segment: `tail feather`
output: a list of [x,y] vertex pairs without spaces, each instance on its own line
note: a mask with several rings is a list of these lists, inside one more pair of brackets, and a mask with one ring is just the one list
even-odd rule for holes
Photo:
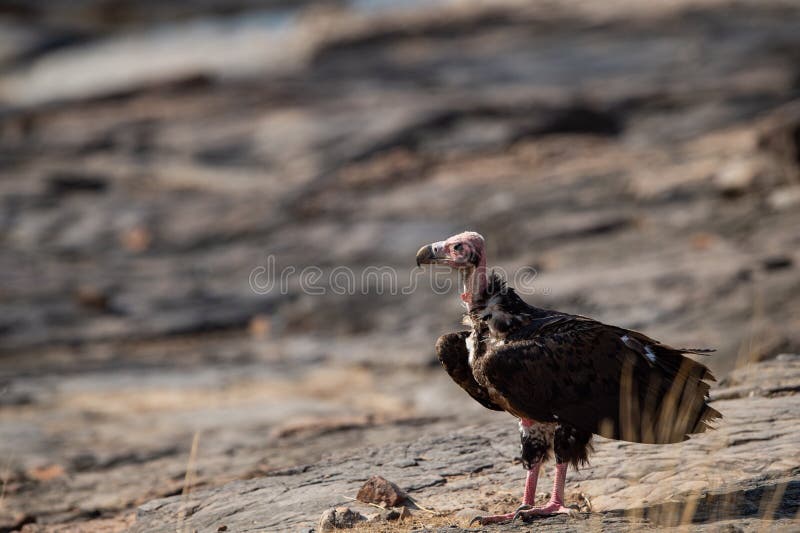
[[696,354],[695,350],[674,349],[660,344],[656,350],[659,359],[664,359],[670,363],[663,365],[667,375],[663,392],[665,394],[659,422],[662,426],[659,431],[669,440],[677,439],[684,440],[691,434],[700,433],[712,428],[711,422],[721,417],[720,412],[708,405],[710,387],[709,383],[717,380],[705,365],[686,356],[687,353]]
[[657,342],[637,332],[626,332],[623,342],[639,355],[636,376],[640,408],[640,427],[638,433],[641,442],[666,443],[686,440],[690,434],[703,432],[714,427],[713,422],[722,417],[721,413],[708,405],[710,382],[716,381],[710,370],[703,364],[690,358],[686,354],[707,355],[715,350],[707,349],[677,349]]

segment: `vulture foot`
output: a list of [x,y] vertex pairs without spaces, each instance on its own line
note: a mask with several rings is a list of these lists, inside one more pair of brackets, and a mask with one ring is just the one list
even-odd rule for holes
[[471,527],[475,524],[481,525],[485,525],[503,523],[512,521],[516,517],[516,513],[510,513],[506,514],[485,516],[477,516],[472,519],[469,524],[469,527]]
[[536,517],[560,514],[567,514],[571,516],[576,513],[575,509],[563,506],[560,502],[551,501],[544,505],[537,507],[533,507],[529,505],[522,505],[513,513],[484,516],[476,516],[469,523],[470,528],[476,523],[481,526],[486,525],[513,522],[519,519],[526,522]]
[[574,509],[566,507],[560,502],[551,500],[551,501],[544,505],[539,507],[521,506],[514,514],[512,520],[522,519],[524,521],[537,516],[545,516],[559,514],[566,514],[571,515],[575,513]]

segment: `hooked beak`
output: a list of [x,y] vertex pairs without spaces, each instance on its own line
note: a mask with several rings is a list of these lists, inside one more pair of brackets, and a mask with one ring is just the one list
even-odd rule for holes
[[426,245],[419,249],[416,255],[416,262],[418,267],[424,264],[431,264],[446,258],[442,253],[444,250],[444,246],[441,246],[441,243],[435,243]]

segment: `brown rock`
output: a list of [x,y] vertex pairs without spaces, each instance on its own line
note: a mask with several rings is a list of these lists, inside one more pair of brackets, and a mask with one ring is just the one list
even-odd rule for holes
[[272,328],[272,324],[269,316],[262,314],[258,314],[252,317],[248,325],[248,331],[253,338],[257,340],[262,340],[268,338]]
[[793,101],[773,111],[763,120],[758,132],[758,143],[761,150],[770,155],[779,163],[784,179],[795,181],[800,174],[800,167],[798,163],[800,159],[800,142],[798,142],[798,128],[800,128],[800,102]]
[[60,465],[56,464],[51,464],[43,466],[36,467],[28,471],[28,476],[39,481],[49,481],[53,479],[61,477],[65,474],[64,468]]
[[108,292],[99,287],[88,285],[84,285],[77,288],[74,294],[74,297],[78,304],[86,308],[102,311],[108,310],[110,306],[109,304],[110,298]]
[[712,247],[717,240],[715,236],[709,233],[703,232],[699,232],[691,235],[691,247],[695,250],[704,251],[702,250],[707,250]]
[[150,247],[152,240],[152,235],[148,229],[143,227],[134,227],[123,233],[120,238],[123,247],[127,250],[134,253],[144,252]]
[[392,508],[402,504],[407,501],[408,496],[395,484],[378,475],[373,475],[365,483],[358,492],[357,497],[358,500],[365,503],[382,504]]

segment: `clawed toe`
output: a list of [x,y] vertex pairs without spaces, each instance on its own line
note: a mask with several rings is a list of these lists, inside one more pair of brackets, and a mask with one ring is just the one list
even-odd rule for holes
[[505,514],[501,515],[477,516],[472,519],[469,524],[469,527],[471,527],[476,523],[483,526],[483,525],[496,524],[508,522],[513,520],[517,516],[514,514]]
[[523,512],[533,509],[534,507],[530,505],[524,504],[517,508],[513,516],[512,521],[516,521],[517,519],[521,517]]
[[576,511],[557,502],[551,502],[540,507],[530,507],[527,509],[518,509],[513,519],[522,518],[524,522],[527,519],[540,516],[546,516],[560,514],[574,515]]
[[559,514],[567,514],[571,516],[577,512],[573,509],[565,506],[557,502],[551,502],[539,507],[534,507],[530,505],[522,505],[513,513],[499,515],[477,516],[471,519],[468,528],[476,524],[482,526],[492,524],[497,524],[509,522],[513,522],[519,519],[523,521],[528,521],[536,517],[541,517]]

